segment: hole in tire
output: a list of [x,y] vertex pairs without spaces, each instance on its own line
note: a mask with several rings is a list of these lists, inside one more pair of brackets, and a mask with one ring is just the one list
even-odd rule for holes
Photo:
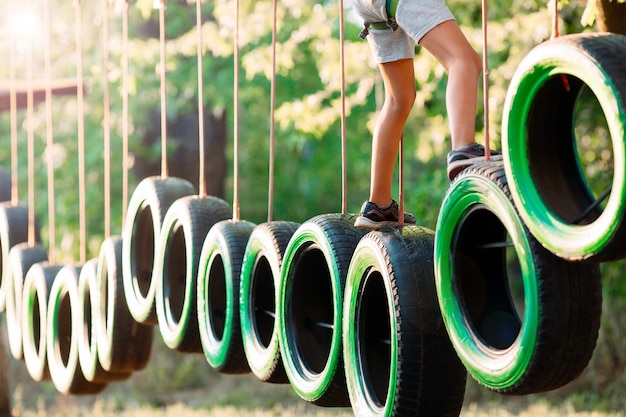
[[35,289],[33,292],[34,297],[32,315],[32,336],[35,347],[35,351],[38,353],[41,352],[43,342],[41,339],[41,327],[46,325],[44,321],[42,324],[42,317],[41,315],[42,311],[40,308],[40,303],[42,303],[42,299],[39,291]]
[[181,225],[177,224],[167,238],[165,255],[163,272],[164,276],[163,281],[164,288],[163,289],[168,317],[172,323],[177,324],[180,322],[183,312],[186,295],[187,278],[186,275],[187,270],[186,243],[184,229]]
[[314,374],[320,374],[324,369],[330,356],[332,340],[334,329],[330,328],[334,321],[332,282],[330,272],[323,253],[317,244],[311,244],[306,248],[302,249],[297,260],[297,264],[292,273],[293,280],[290,297],[288,301],[289,327],[290,332],[293,336],[293,343],[297,350],[297,359],[304,370]]
[[271,341],[275,326],[275,316],[276,310],[274,277],[267,256],[259,255],[255,264],[251,282],[250,301],[250,306],[253,329],[258,343],[264,348],[268,347]]
[[68,367],[71,350],[73,333],[72,330],[72,308],[68,291],[64,289],[60,292],[59,299],[60,299],[58,308],[56,321],[57,331],[58,355],[64,367]]
[[82,308],[84,317],[82,325],[84,330],[83,333],[84,337],[84,341],[91,351],[92,325],[92,303],[89,286],[87,285],[84,290],[85,292],[83,300],[83,304]]
[[515,250],[504,226],[495,214],[485,206],[479,205],[471,210],[460,224],[453,247],[454,283],[454,290],[473,335],[490,349],[505,350],[511,347],[518,338],[522,324],[520,318],[524,316],[524,292],[520,264]]
[[602,213],[604,205],[600,203],[596,208],[592,205],[606,193],[610,194],[614,172],[614,159],[612,141],[605,115],[596,96],[584,82],[576,77],[557,74],[547,80],[537,93],[530,109],[527,123],[528,159],[533,182],[547,207],[565,223],[583,225],[593,223]]
[[213,258],[210,268],[208,279],[208,284],[207,288],[209,304],[209,320],[211,330],[216,340],[221,341],[224,334],[226,323],[226,318],[227,300],[225,270],[222,256],[218,254]]
[[152,272],[154,267],[155,235],[152,212],[149,205],[144,204],[140,210],[135,222],[130,244],[133,249],[132,258],[132,272],[134,283],[134,287],[138,290],[142,297],[147,297],[152,279]]
[[357,343],[357,352],[364,384],[369,396],[375,400],[377,406],[382,407],[386,402],[389,389],[389,383],[391,368],[391,324],[389,316],[389,309],[383,277],[379,271],[374,270],[369,272],[364,281],[360,290],[361,295],[359,300],[356,320],[358,324]]

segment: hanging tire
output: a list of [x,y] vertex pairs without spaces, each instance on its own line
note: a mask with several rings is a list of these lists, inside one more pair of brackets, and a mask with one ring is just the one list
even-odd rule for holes
[[343,349],[347,383],[353,411],[356,416],[459,416],[465,393],[466,372],[448,339],[440,312],[435,285],[433,261],[434,232],[418,226],[407,226],[402,228],[389,228],[367,234],[359,243],[353,255],[347,277],[343,310]]
[[[626,255],[626,203],[626,76],[626,60],[626,37],[615,34],[587,34],[563,36],[539,45],[526,56],[518,68],[510,84],[503,112],[503,148],[511,193],[520,215],[535,238],[553,253],[568,260],[585,260],[604,261],[622,258]],[[584,172],[577,148],[574,126],[574,115],[582,88],[588,88],[595,96],[604,114],[613,146],[613,173],[606,203],[594,208],[594,203],[605,186],[594,194]]]
[[47,339],[46,344],[48,364],[53,384],[59,392],[66,395],[73,394],[93,394],[101,391],[108,385],[104,383],[93,383],[86,380],[79,365],[78,340],[78,326],[83,326],[82,311],[78,298],[78,289],[77,285],[81,266],[69,265],[62,268],[57,275],[50,291],[50,300],[48,308],[47,327]]
[[208,363],[216,371],[225,374],[241,374],[251,372],[246,360],[242,341],[239,304],[241,269],[246,245],[255,225],[246,221],[225,220],[214,225],[207,235],[202,247],[198,276],[197,305],[199,329],[203,352]]
[[97,337],[98,360],[103,369],[110,373],[117,374],[129,374],[136,370],[140,370],[145,368],[150,358],[154,331],[152,326],[139,323],[134,320],[125,301],[122,274],[122,258],[123,242],[120,236],[106,238],[100,247],[96,272],[95,293],[100,295],[95,298],[94,309],[94,327]]
[[438,296],[445,324],[454,347],[470,374],[480,383],[497,392],[508,394],[526,394],[551,390],[567,384],[582,372],[590,360],[597,339],[601,313],[601,279],[598,265],[568,262],[547,251],[528,231],[517,214],[509,193],[502,163],[480,163],[460,175],[448,191],[440,211],[435,246],[435,271]]
[[291,238],[285,253],[279,288],[278,316],[280,345],[286,372],[292,386],[301,398],[318,406],[338,407],[350,405],[343,366],[341,328],[342,316],[343,292],[348,269],[353,252],[365,231],[354,227],[355,214],[326,214],[314,217],[301,225]]
[[[28,207],[24,205],[12,205],[10,202],[0,203],[0,312],[4,311],[6,302],[5,300],[6,284],[11,274],[10,270],[9,253],[12,247],[20,243],[27,242],[28,238],[29,223],[28,216]],[[38,224],[36,220],[35,231],[35,240],[37,243],[41,241]]]
[[33,265],[29,270],[24,281],[22,304],[22,325],[23,353],[24,361],[28,372],[33,380],[39,382],[50,379],[50,373],[48,368],[46,352],[47,312],[50,289],[58,272],[63,267],[59,265],[52,265],[46,262],[42,262]]
[[0,167],[0,202],[7,202],[11,200],[12,194],[12,176],[10,172],[5,169]]
[[197,294],[198,271],[203,243],[209,231],[215,224],[232,216],[232,210],[227,202],[215,197],[188,196],[180,199],[172,205],[165,216],[156,252],[157,260],[154,278],[157,282],[156,305],[160,333],[165,344],[170,348],[181,352],[196,353],[203,353],[198,327]]
[[255,228],[248,241],[242,263],[240,299],[240,315],[244,350],[249,367],[259,380],[271,383],[289,383],[282,361],[278,338],[278,327],[276,318],[278,291],[284,254],[286,247],[294,232],[299,227],[298,223],[283,221],[274,221],[261,224]]
[[44,262],[48,260],[46,250],[40,245],[29,246],[27,243],[21,243],[13,247],[9,253],[8,260],[9,275],[5,284],[6,296],[6,309],[7,331],[9,335],[9,346],[12,356],[17,360],[23,360],[22,312],[23,284],[28,271],[34,265],[40,262]]
[[195,193],[193,185],[186,180],[172,177],[148,177],[141,181],[135,190],[130,200],[123,230],[123,285],[127,304],[133,318],[140,323],[152,325],[156,325],[157,321],[154,298],[156,290],[155,284],[152,279],[155,266],[155,252],[163,219],[170,206],[178,199]]
[[78,286],[78,305],[82,306],[83,316],[83,320],[77,327],[76,339],[77,337],[79,364],[85,378],[88,382],[103,383],[125,380],[131,376],[131,372],[119,373],[108,372],[100,365],[98,347],[98,335],[96,329],[96,323],[100,318],[100,314],[97,297],[100,297],[99,288],[97,285],[97,271],[98,259],[91,259],[82,266],[79,277]]

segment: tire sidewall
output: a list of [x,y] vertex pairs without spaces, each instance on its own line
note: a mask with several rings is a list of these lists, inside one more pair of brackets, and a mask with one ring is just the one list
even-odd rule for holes
[[[518,68],[511,82],[505,102],[503,113],[502,144],[506,171],[512,197],[526,226],[541,244],[557,255],[572,260],[580,260],[597,255],[609,243],[624,214],[626,207],[621,200],[626,193],[625,162],[626,145],[620,138],[626,137],[623,120],[626,120],[626,110],[621,103],[613,82],[598,63],[583,50],[567,43],[560,42],[561,38],[557,42],[550,41],[540,45],[531,51]],[[605,114],[613,143],[614,169],[613,189],[602,214],[591,224],[582,226],[565,223],[550,210],[533,181],[531,167],[527,158],[528,150],[528,139],[526,125],[530,110],[538,92],[549,78],[556,74],[571,75],[583,81],[596,96]]]
[[323,370],[318,374],[313,374],[299,358],[298,351],[289,323],[289,316],[293,307],[291,301],[292,297],[293,271],[288,266],[294,263],[302,254],[305,250],[314,245],[322,252],[330,273],[333,298],[333,329],[341,329],[343,310],[343,282],[337,261],[330,249],[331,245],[327,238],[325,230],[313,221],[309,221],[302,224],[294,234],[286,249],[278,292],[279,300],[277,307],[280,330],[279,335],[279,341],[282,351],[286,373],[295,391],[304,399],[308,401],[315,401],[322,397],[334,374],[333,370],[337,370],[341,356],[341,331],[334,330],[331,340],[330,352],[339,352],[335,355],[331,354],[327,361]]
[[464,312],[465,308],[460,302],[456,294],[454,279],[453,252],[458,228],[471,210],[477,207],[488,210],[495,214],[505,227],[518,253],[531,254],[531,250],[522,224],[511,202],[495,183],[479,175],[467,175],[453,184],[444,199],[438,221],[435,243],[435,278],[437,293],[445,325],[454,348],[467,369],[478,382],[486,386],[503,389],[514,385],[525,371],[532,358],[537,337],[539,312],[537,275],[532,256],[518,256],[523,278],[525,310],[521,328],[517,339],[508,349],[495,351],[484,344],[476,334],[470,329]]
[[390,375],[386,400],[384,405],[379,404],[364,385],[362,359],[358,345],[354,342],[359,340],[357,325],[360,321],[360,295],[366,284],[363,279],[369,269],[374,269],[383,274],[383,280],[385,288],[385,297],[389,308],[390,328],[397,329],[396,315],[392,308],[395,302],[393,298],[386,262],[376,244],[365,237],[356,248],[349,270],[345,290],[343,308],[343,348],[346,379],[351,402],[355,415],[364,416],[386,416],[391,415],[395,401],[396,393],[398,347],[397,332],[390,331],[390,361]]

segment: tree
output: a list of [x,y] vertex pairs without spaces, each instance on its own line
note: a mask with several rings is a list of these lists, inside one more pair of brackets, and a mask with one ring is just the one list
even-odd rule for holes
[[588,0],[587,6],[583,18],[583,23],[590,25],[594,22],[594,18],[597,23],[598,30],[604,32],[611,32],[626,35],[626,0]]

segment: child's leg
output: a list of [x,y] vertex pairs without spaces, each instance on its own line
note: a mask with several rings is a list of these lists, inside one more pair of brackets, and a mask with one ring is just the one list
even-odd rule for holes
[[391,186],[393,178],[393,173],[398,153],[400,141],[405,123],[413,106],[416,94],[413,63],[413,59],[403,59],[396,61],[380,64],[379,67],[383,78],[385,89],[385,101],[376,124],[373,137],[372,148],[370,200],[381,207],[388,205],[391,201]]
[[471,46],[460,29],[456,21],[450,20],[437,26],[421,38],[420,44],[428,50],[448,71],[448,81],[446,93],[446,102],[452,141],[452,150],[473,143],[475,139],[475,124],[478,88],[478,82],[482,69],[481,59]]

